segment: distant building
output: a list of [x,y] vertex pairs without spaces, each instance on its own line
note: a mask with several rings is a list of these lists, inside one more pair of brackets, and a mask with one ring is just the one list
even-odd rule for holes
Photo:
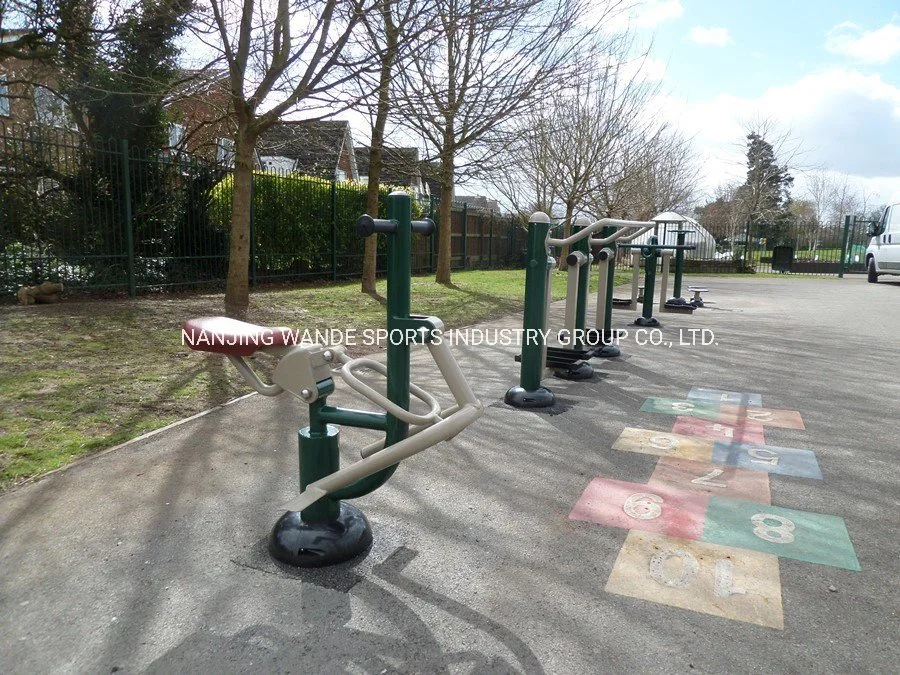
[[354,151],[349,123],[345,121],[304,120],[300,121],[284,121],[276,124],[263,133],[256,144],[260,165],[265,170],[292,171],[338,181],[359,180],[356,155]]
[[454,197],[454,202],[465,203],[469,208],[473,208],[495,213],[500,213],[500,207],[498,201],[484,196],[458,196]]
[[225,166],[234,166],[234,137],[236,125],[231,108],[230,87],[227,70],[183,70],[178,75],[178,79],[172,91],[166,98],[166,108],[172,121],[169,127],[168,149],[177,152],[182,151]]
[[[379,181],[384,184],[410,187],[414,189],[417,194],[423,194],[423,185],[419,157],[419,152],[417,148],[395,148],[385,147],[382,152],[382,169]],[[356,160],[361,182],[368,183],[370,147],[365,146],[355,148]]]

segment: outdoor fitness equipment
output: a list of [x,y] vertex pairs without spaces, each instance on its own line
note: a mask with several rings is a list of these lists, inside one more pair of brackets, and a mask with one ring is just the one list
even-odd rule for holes
[[[620,245],[631,241],[652,229],[653,225],[649,225],[628,234],[624,233],[598,252],[598,288],[596,305],[595,324],[601,343],[593,352],[593,357],[606,358],[617,357],[621,353],[619,347],[612,342],[619,337],[619,332],[612,329],[612,315],[616,252]],[[639,269],[639,255],[636,251],[633,255],[632,309],[637,307]],[[615,233],[615,227],[605,227],[601,232],[601,237],[609,237]],[[602,239],[592,240],[591,246],[600,245]]]
[[[506,392],[505,401],[514,407],[527,408],[547,407],[553,405],[555,398],[552,392],[541,385],[543,370],[547,367],[559,367],[555,374],[566,379],[584,379],[593,375],[593,369],[583,360],[593,357],[592,350],[585,349],[584,331],[587,301],[591,244],[605,246],[628,234],[635,228],[650,228],[656,224],[649,222],[603,219],[589,224],[588,218],[579,218],[573,225],[573,234],[563,239],[549,238],[550,218],[546,213],[537,212],[532,215],[528,227],[525,303],[523,321],[523,334],[520,375],[520,383]],[[566,308],[566,328],[576,348],[559,348],[547,347],[544,337],[550,299],[550,273],[556,263],[547,251],[550,245],[557,246],[571,245],[573,249],[567,261],[570,265],[568,274]],[[602,228],[620,228],[600,239],[590,240],[590,236]]]
[[656,236],[651,236],[649,242],[645,244],[630,244],[620,246],[624,248],[638,249],[644,262],[645,274],[642,314],[633,323],[642,327],[657,327],[661,325],[658,319],[653,316],[654,294],[657,261],[663,251],[668,251],[668,255],[663,256],[663,282],[661,292],[661,305],[665,300],[665,289],[667,282],[669,257],[674,250],[694,250],[696,245],[660,245]]
[[[378,233],[387,235],[387,365],[369,358],[349,358],[341,346],[299,345],[289,329],[263,327],[223,317],[196,318],[185,323],[183,335],[192,349],[225,354],[254,389],[267,397],[289,391],[309,406],[309,425],[298,432],[301,494],[286,505],[287,510],[276,523],[267,543],[271,556],[284,563],[302,567],[318,567],[348,560],[366,551],[372,543],[371,527],[362,512],[341,500],[362,497],[386,483],[400,461],[455,436],[480,416],[484,409],[464,377],[445,340],[435,339],[444,328],[440,318],[410,314],[410,260],[411,232],[431,234],[435,227],[432,220],[411,221],[411,199],[407,193],[393,192],[387,198],[388,219],[376,219],[364,214],[357,222],[357,231],[363,238]],[[443,411],[435,397],[410,381],[410,347],[418,343],[426,344],[456,403]],[[338,429],[338,424],[385,432],[385,438],[361,449],[362,460],[340,470]],[[350,388],[387,412],[374,412],[329,406],[326,399],[334,390],[333,375],[338,374]],[[243,359],[260,350],[278,357],[271,384],[264,383]],[[356,371],[364,368],[386,376],[386,397],[358,378]],[[427,405],[428,413],[410,412],[411,395]]]

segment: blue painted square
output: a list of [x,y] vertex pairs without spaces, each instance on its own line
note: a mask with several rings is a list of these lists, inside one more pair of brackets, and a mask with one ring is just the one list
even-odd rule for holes
[[763,470],[771,473],[817,479],[823,479],[814,451],[809,450],[748,443],[716,441],[713,445],[712,462],[715,463],[751,469]]
[[745,406],[762,406],[762,399],[761,394],[755,393],[750,393],[734,392],[696,386],[691,389],[687,399],[740,405]]

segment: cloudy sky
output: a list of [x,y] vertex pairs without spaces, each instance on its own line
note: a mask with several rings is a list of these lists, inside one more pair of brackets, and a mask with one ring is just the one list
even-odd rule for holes
[[[885,0],[648,0],[637,7],[630,18],[631,28],[653,49],[646,73],[661,80],[663,94],[659,102],[666,115],[692,137],[703,160],[703,190],[710,191],[719,183],[744,174],[741,154],[742,122],[757,116],[773,118],[802,143],[803,152],[798,163],[811,167],[819,166],[848,175],[877,202],[886,201],[893,192],[900,192],[900,4]],[[803,190],[802,174],[798,176],[796,193]]]

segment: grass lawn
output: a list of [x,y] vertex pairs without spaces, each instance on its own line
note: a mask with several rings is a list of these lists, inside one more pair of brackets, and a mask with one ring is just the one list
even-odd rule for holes
[[[199,294],[179,296],[149,296],[134,300],[84,300],[30,307],[0,306],[0,490],[63,465],[83,455],[101,450],[252,391],[225,358],[192,351],[180,344],[180,324],[189,317],[222,314],[222,294]],[[248,320],[260,324],[315,329],[377,328],[385,326],[385,307],[376,299],[360,293],[358,281],[253,292]],[[440,316],[448,327],[460,327],[522,310],[525,270],[456,272],[451,287],[436,285],[430,276],[412,279],[413,312]],[[565,297],[565,275],[556,271],[553,282],[553,299]],[[627,283],[631,274],[619,271],[616,283]],[[377,290],[383,297],[387,285],[381,280]],[[592,289],[596,290],[596,276],[592,274]]]

